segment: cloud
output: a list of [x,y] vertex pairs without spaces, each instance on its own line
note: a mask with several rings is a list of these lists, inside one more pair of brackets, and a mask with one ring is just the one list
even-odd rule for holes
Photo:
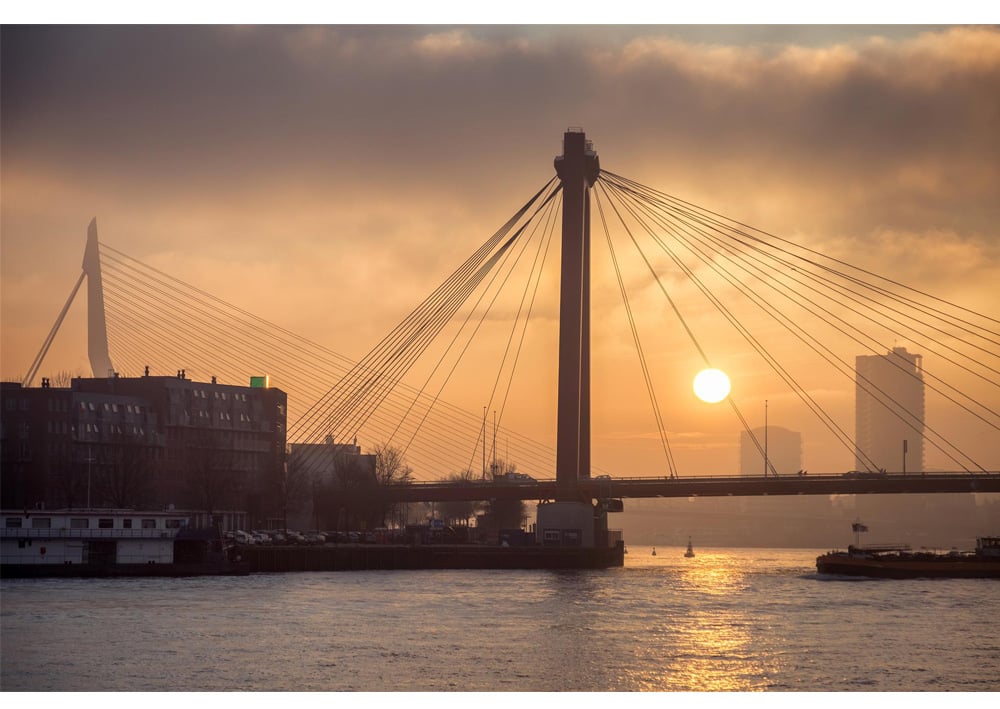
[[[0,43],[0,142],[4,376],[25,368],[79,271],[85,225],[95,215],[107,243],[254,310],[311,337],[348,340],[360,351],[394,325],[551,176],[565,127],[579,124],[594,139],[603,167],[740,220],[977,309],[995,312],[1000,264],[1000,133],[1000,31],[993,27],[499,27],[367,26],[253,27],[4,26]],[[624,273],[630,296],[647,318],[638,324],[651,352],[673,365],[682,347],[658,288],[642,270]],[[695,320],[708,323],[708,309],[677,274],[667,270],[662,279]],[[620,298],[609,270],[593,291],[615,305],[594,304],[601,319],[617,316]],[[744,367],[737,345],[714,331],[702,337],[727,349],[725,359]],[[630,354],[627,334],[597,349],[618,358]],[[710,432],[719,424],[707,418],[682,427]],[[668,419],[684,421],[684,405],[675,402]],[[555,310],[540,298],[536,319]],[[269,289],[246,287],[261,281],[278,283]]]

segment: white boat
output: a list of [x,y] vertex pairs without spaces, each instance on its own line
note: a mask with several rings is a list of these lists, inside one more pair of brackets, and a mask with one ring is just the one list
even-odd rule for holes
[[189,527],[187,515],[175,512],[93,509],[65,509],[59,510],[3,511],[0,529],[0,574],[4,577],[81,576],[143,576],[245,573],[245,569],[227,560],[221,536],[217,529],[196,529]]

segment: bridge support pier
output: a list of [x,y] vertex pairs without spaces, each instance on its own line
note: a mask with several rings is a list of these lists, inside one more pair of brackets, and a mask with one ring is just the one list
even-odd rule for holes
[[556,501],[539,504],[537,509],[536,542],[546,546],[576,546],[590,548],[595,546],[595,521],[594,508],[590,502],[566,501]]

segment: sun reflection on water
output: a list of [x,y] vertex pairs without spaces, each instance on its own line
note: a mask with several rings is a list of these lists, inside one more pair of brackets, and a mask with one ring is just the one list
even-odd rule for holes
[[662,622],[648,631],[648,641],[640,645],[636,665],[643,670],[625,669],[622,684],[637,691],[760,691],[770,687],[769,675],[774,668],[774,653],[762,653],[761,638],[755,637],[755,623],[733,598],[751,591],[748,571],[737,558],[722,552],[700,551],[695,558],[683,558],[683,550],[662,549],[653,557],[650,550],[638,549],[636,556],[631,549],[628,566],[656,571],[663,576],[664,600],[672,606],[665,610]]

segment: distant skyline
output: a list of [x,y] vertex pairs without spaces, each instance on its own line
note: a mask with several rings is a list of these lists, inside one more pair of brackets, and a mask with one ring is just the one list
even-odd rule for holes
[[[5,380],[24,375],[79,274],[88,221],[96,216],[102,242],[350,358],[359,359],[549,178],[567,126],[581,126],[594,141],[603,168],[993,317],[1000,318],[1000,134],[1000,30],[990,26],[351,26],[3,26],[0,44],[0,372]],[[690,388],[699,360],[655,292],[636,280],[649,348],[661,370],[664,418],[682,469],[706,473],[737,472],[740,427],[728,407],[697,402]],[[662,474],[662,455],[644,391],[623,388],[618,377],[637,378],[622,331],[610,330],[594,343],[594,464],[617,474]],[[854,458],[830,443],[760,363],[719,332],[714,358],[733,380],[733,394],[754,427],[761,425],[766,398],[772,424],[803,432],[803,465],[811,471],[850,469]],[[542,441],[555,439],[552,363],[532,370],[504,425]],[[928,398],[927,421],[952,434],[984,467],[1000,469],[997,430],[953,416],[941,402]],[[87,371],[83,298],[77,300],[41,372]],[[810,390],[852,430],[854,385],[806,370]],[[595,318],[609,323],[622,317],[616,285],[595,281]],[[473,372],[444,398],[474,412],[483,410]],[[1000,410],[1000,389],[985,386],[975,392],[995,411]],[[911,342],[896,343],[923,355],[928,372],[940,364]],[[681,297],[696,324],[705,304]],[[926,469],[952,466],[927,451]],[[794,346],[775,341],[795,361]]]

